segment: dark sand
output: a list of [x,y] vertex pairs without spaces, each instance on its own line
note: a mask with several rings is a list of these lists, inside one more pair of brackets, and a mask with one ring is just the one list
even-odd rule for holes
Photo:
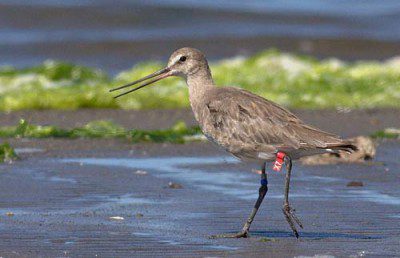
[[[247,239],[208,239],[209,235],[238,231],[250,211],[256,196],[259,178],[257,174],[251,172],[252,164],[239,164],[209,143],[202,142],[179,145],[167,144],[130,144],[122,140],[13,139],[9,142],[16,147],[23,159],[12,164],[0,164],[0,257],[130,257],[134,256],[167,257],[283,257],[331,255],[337,257],[396,257],[400,252],[400,192],[398,185],[400,178],[400,145],[398,141],[381,141],[374,161],[367,164],[343,164],[331,166],[305,166],[295,163],[292,184],[291,201],[305,227],[300,233],[301,237],[298,241],[293,237],[281,211],[283,188],[283,173],[269,172],[270,189],[252,228],[252,237]],[[193,121],[188,111],[147,111],[147,117],[131,111],[86,111],[75,112],[14,113],[0,116],[1,124],[13,124],[22,113],[33,122],[73,126],[90,120],[111,117],[127,126],[134,127],[139,125],[143,128],[166,127],[181,115],[189,124]],[[398,111],[376,110],[351,112],[344,114],[331,111],[296,111],[300,116],[316,125],[347,136],[351,136],[390,126],[399,126]],[[362,181],[364,187],[346,187],[350,181]],[[183,189],[170,189],[168,182],[180,183]],[[136,170],[147,171],[146,175],[137,175]],[[118,215],[125,220],[109,219]]]

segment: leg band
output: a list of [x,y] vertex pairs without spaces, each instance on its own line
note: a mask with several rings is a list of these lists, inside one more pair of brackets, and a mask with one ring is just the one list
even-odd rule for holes
[[260,182],[262,186],[268,186],[268,181],[265,177],[265,179],[261,179]]
[[276,157],[276,159],[273,166],[273,170],[279,172],[282,168],[283,162],[284,164],[284,159],[286,155],[285,153],[281,152],[277,152]]

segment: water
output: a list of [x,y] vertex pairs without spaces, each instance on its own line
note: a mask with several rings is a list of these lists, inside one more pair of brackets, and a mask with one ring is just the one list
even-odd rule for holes
[[[78,163],[86,165],[115,166],[146,170],[151,172],[158,171],[150,174],[158,177],[181,181],[190,186],[204,190],[229,195],[244,200],[255,200],[258,196],[255,190],[258,186],[257,175],[238,171],[218,169],[218,171],[212,170],[207,166],[222,164],[236,164],[240,161],[230,157],[160,157],[156,158],[141,158],[131,159],[109,158],[89,158],[67,159],[62,160],[62,162],[69,163]],[[325,200],[334,198],[338,198],[342,200],[368,202],[392,206],[399,206],[400,204],[398,193],[385,194],[376,189],[370,188],[356,189],[352,188],[340,189],[347,181],[340,178],[316,176],[308,175],[302,167],[296,167],[296,173],[293,174],[293,180],[304,185],[299,188],[292,189],[291,194],[291,198],[305,198],[317,200]],[[283,199],[282,189],[272,188],[268,194],[268,198]],[[270,173],[268,180],[274,185],[278,184],[282,177],[280,173]],[[208,168],[195,168],[200,165],[204,165]]]
[[34,153],[43,152],[46,150],[39,148],[16,148],[14,149],[17,154],[29,154]]
[[[78,255],[123,256],[160,253],[165,256],[179,256],[186,257],[191,254],[201,256],[223,256],[227,252],[241,252],[251,250],[250,255],[273,253],[279,256],[287,256],[287,246],[291,247],[292,257],[299,255],[315,256],[327,254],[342,257],[369,255],[394,256],[398,253],[398,228],[393,226],[399,222],[400,192],[397,186],[398,165],[394,159],[398,148],[383,142],[383,150],[376,161],[384,161],[390,170],[384,173],[381,165],[342,164],[335,166],[304,167],[296,162],[291,187],[291,200],[305,226],[299,242],[295,240],[281,213],[284,173],[269,172],[270,189],[251,231],[253,238],[246,240],[220,239],[210,240],[208,235],[235,232],[240,229],[256,197],[259,180],[259,174],[247,172],[251,169],[231,157],[219,156],[128,158],[111,158],[121,154],[109,154],[111,159],[98,154],[98,158],[45,159],[38,157],[15,163],[11,173],[2,173],[2,198],[1,249],[22,252],[20,246],[30,248],[29,251],[49,256],[61,256],[65,250],[71,256]],[[349,180],[363,180],[364,187],[345,187]],[[181,183],[184,189],[166,189],[169,181]],[[133,172],[139,169],[147,171],[146,175],[139,176]],[[109,219],[116,216],[126,218],[122,220]],[[15,216],[4,216],[8,212],[13,212]],[[224,256],[234,256],[237,253],[228,253]],[[208,255],[209,251],[219,253],[214,255]]]
[[[128,68],[138,61],[153,58],[164,58],[173,49],[186,44],[196,45],[200,42],[208,42],[200,44],[213,58],[264,48],[268,45],[254,42],[233,46],[222,43],[221,39],[256,39],[280,37],[321,39],[350,39],[373,40],[385,42],[400,42],[400,2],[396,0],[379,1],[375,0],[362,1],[358,0],[347,1],[339,0],[326,1],[320,0],[308,0],[299,2],[294,0],[280,1],[264,1],[258,0],[246,1],[212,0],[201,1],[189,0],[111,1],[69,0],[61,1],[41,0],[36,2],[20,0],[0,0],[0,54],[2,58],[0,65],[16,65],[20,66],[34,64],[48,58],[63,59],[104,68],[112,72]],[[308,48],[307,42],[299,43]],[[275,48],[282,46],[274,44]]]

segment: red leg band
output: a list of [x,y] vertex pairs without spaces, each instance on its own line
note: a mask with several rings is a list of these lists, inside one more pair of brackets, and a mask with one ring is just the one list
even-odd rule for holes
[[274,163],[273,170],[278,172],[281,171],[283,163],[284,163],[284,158],[286,155],[285,153],[281,152],[277,152],[276,157],[276,159]]

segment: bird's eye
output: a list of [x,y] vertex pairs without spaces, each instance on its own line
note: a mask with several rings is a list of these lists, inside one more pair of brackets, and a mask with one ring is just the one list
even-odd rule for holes
[[186,59],[186,56],[181,56],[179,60],[179,61],[183,62],[186,61],[187,57]]

